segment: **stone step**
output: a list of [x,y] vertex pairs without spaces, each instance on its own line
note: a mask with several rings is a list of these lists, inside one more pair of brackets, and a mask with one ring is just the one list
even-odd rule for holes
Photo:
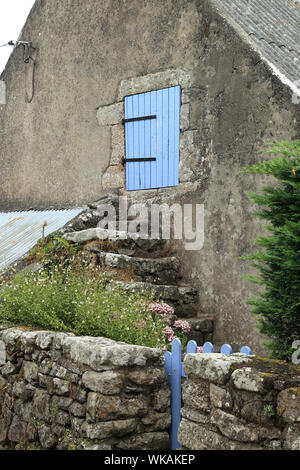
[[191,326],[191,330],[188,334],[188,340],[195,340],[199,346],[203,346],[205,342],[209,341],[213,343],[213,336],[214,330],[215,316],[211,314],[206,314],[200,313],[197,317],[191,318],[178,318],[178,320],[183,320],[188,322]]
[[106,253],[102,252],[99,256],[101,265],[113,268],[123,269],[130,272],[132,270],[138,281],[145,281],[156,284],[175,284],[176,282],[181,276],[179,271],[180,267],[180,261],[175,257],[156,258],[158,259],[131,257],[126,255],[111,253]]
[[105,243],[109,242],[113,242],[117,252],[128,256],[147,257],[156,257],[168,251],[166,248],[166,240],[146,238],[138,234],[130,234],[129,232],[108,230],[97,228],[91,228],[89,229],[66,233],[62,236],[68,241],[72,243],[86,243],[95,242],[88,245],[87,248],[91,251],[98,253],[105,251]]
[[128,283],[121,281],[111,281],[111,284],[120,286],[127,291],[135,290],[141,292],[146,290],[154,292],[155,300],[158,301],[162,301],[170,305],[174,308],[174,312],[176,316],[194,316],[198,310],[198,297],[199,293],[197,288],[190,286],[162,285],[156,285],[149,282],[134,282]]

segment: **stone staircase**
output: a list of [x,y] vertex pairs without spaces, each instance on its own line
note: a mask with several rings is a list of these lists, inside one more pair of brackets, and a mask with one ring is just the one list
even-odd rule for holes
[[[127,232],[104,230],[96,227],[99,222],[97,215],[97,209],[91,207],[79,216],[64,228],[64,238],[69,242],[85,244],[85,250],[95,257],[97,264],[110,270],[122,270],[133,273],[134,280],[130,282],[116,280],[111,277],[110,283],[120,285],[127,291],[133,289],[143,291],[151,289],[155,294],[155,300],[167,303],[173,307],[177,319],[183,319],[189,322],[191,326],[191,331],[188,339],[194,339],[200,345],[207,341],[213,341],[214,323],[214,315],[199,312],[199,291],[196,287],[185,284],[180,271],[180,261],[174,254],[168,241],[160,239],[144,239],[136,233],[134,238]],[[108,251],[111,246],[113,251]]]

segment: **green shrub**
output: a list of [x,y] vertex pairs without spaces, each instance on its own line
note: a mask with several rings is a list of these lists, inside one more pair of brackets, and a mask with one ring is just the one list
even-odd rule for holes
[[27,264],[34,262],[38,262],[42,264],[45,269],[50,270],[55,266],[68,266],[73,261],[76,254],[81,249],[80,244],[71,244],[66,240],[62,237],[60,232],[55,232],[42,239],[38,240],[37,244],[30,250],[27,256]]
[[[149,308],[149,304],[153,299],[153,294],[148,291],[143,292],[127,291],[120,287],[113,284],[107,284],[107,279],[101,275],[92,277],[84,270],[73,272],[71,266],[54,266],[51,270],[45,268],[35,272],[31,271],[19,274],[12,280],[3,282],[0,291],[0,321],[32,327],[44,328],[48,330],[73,332],[77,335],[102,336],[132,344],[137,344],[152,347],[167,347],[169,343],[166,335],[163,331],[168,325],[168,316],[155,314]],[[176,335],[186,344],[186,337],[183,331],[176,331]]]
[[259,271],[258,279],[249,275],[248,279],[264,287],[264,291],[257,297],[250,300],[249,304],[253,306],[252,312],[260,316],[259,327],[260,331],[272,340],[267,344],[273,357],[278,359],[291,360],[292,348],[293,341],[300,338],[300,139],[293,142],[276,142],[268,146],[267,153],[275,153],[277,157],[254,166],[247,166],[241,172],[272,176],[277,183],[263,188],[262,194],[247,193],[251,201],[261,207],[253,215],[270,222],[267,226],[270,236],[260,236],[255,242],[262,249],[245,258],[255,261],[252,265]]

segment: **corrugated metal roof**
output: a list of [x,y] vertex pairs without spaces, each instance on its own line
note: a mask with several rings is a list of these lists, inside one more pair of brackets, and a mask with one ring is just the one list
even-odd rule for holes
[[267,60],[275,65],[280,72],[293,82],[300,79],[300,0],[212,0],[213,3],[222,11],[230,16],[249,36],[256,45],[261,50],[262,54]]
[[78,215],[84,209],[74,209],[70,210],[59,210],[18,212],[0,213],[0,269],[6,268],[27,253],[37,242],[42,236],[44,222],[46,222],[45,232],[45,236],[50,234],[63,227],[69,221]]

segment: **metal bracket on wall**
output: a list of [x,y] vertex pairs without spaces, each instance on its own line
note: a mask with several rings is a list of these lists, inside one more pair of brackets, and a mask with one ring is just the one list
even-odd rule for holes
[[157,116],[155,115],[151,115],[147,116],[137,117],[133,118],[123,119],[122,122],[123,125],[128,122],[143,121],[143,120],[156,119]]
[[34,95],[34,83],[36,63],[35,59],[31,56],[30,49],[35,50],[37,48],[33,46],[31,42],[19,41],[9,41],[11,42],[7,43],[15,48],[17,48],[21,46],[23,47],[23,62],[28,65],[31,60],[32,64],[32,70],[31,91],[31,95],[29,98],[26,90],[26,97],[25,99],[27,103],[31,103],[33,99]]
[[1,47],[7,46],[11,46],[15,48],[16,49],[21,46],[23,47],[23,61],[26,65],[27,64],[31,61],[32,61],[32,88],[31,95],[29,98],[26,90],[26,97],[25,99],[27,103],[31,103],[33,99],[34,95],[34,77],[35,73],[36,61],[31,55],[30,53],[30,49],[36,50],[36,47],[33,46],[31,42],[23,41],[16,41],[10,40],[9,42],[0,46]]
[[156,161],[156,159],[155,157],[137,158],[127,158],[123,157],[122,160],[122,165],[124,165],[128,162],[141,162]]

